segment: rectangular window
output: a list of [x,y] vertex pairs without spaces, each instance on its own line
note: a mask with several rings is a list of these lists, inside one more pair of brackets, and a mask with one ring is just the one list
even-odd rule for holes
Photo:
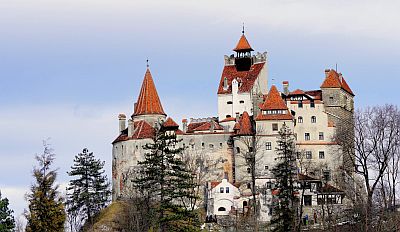
[[266,142],[266,150],[272,150],[272,143],[270,142]]
[[312,204],[312,196],[310,195],[304,195],[304,205],[307,206],[311,206]]
[[325,159],[325,155],[324,151],[319,151],[319,159]]
[[312,159],[312,152],[310,151],[306,151],[305,154],[306,155],[306,159]]
[[305,139],[306,141],[310,140],[310,133],[305,133]]
[[319,132],[319,140],[324,140],[324,133],[323,132]]
[[269,169],[269,166],[264,166],[264,169],[267,170]]
[[316,116],[312,116],[311,119],[311,123],[316,123]]
[[236,153],[240,153],[240,147],[236,147]]
[[224,193],[224,187],[220,187],[220,193]]
[[272,126],[272,130],[274,131],[278,131],[278,124],[277,123],[273,123]]
[[314,100],[311,100],[310,103],[310,107],[312,108],[316,107],[315,106]]
[[323,195],[318,195],[317,198],[317,204],[320,205],[324,205],[325,203],[325,196]]
[[298,101],[298,106],[299,108],[303,108],[303,102],[302,101]]
[[229,193],[229,187],[226,187],[226,189],[225,193]]
[[267,182],[267,187],[266,185],[267,189],[271,189],[272,187],[272,183],[271,182]]

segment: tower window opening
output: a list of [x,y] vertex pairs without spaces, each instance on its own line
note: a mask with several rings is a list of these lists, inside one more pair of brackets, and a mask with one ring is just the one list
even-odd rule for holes
[[233,102],[232,101],[228,101],[227,104],[233,104]]

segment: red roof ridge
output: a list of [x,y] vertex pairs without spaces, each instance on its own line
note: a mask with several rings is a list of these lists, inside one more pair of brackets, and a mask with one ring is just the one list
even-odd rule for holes
[[247,39],[243,33],[239,40],[236,46],[236,47],[232,50],[237,52],[242,51],[254,51],[251,47]]
[[160,100],[149,68],[147,68],[142,84],[139,96],[135,106],[133,116],[140,115],[157,114],[166,115],[164,111]]
[[179,127],[179,125],[170,117],[169,116],[165,122],[164,122],[162,126],[165,127]]
[[335,70],[331,69],[329,70],[325,70],[326,74],[326,79],[325,77],[324,81],[320,87],[321,88],[340,88],[344,90],[350,94],[354,96],[354,94],[350,88],[342,75],[342,74],[336,72]]
[[263,110],[286,110],[288,109],[285,103],[275,85],[272,85],[263,105],[260,108]]

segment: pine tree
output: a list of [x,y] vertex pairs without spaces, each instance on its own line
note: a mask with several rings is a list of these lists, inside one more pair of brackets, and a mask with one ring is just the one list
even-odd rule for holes
[[80,215],[81,212],[82,220],[86,220],[92,224],[93,222],[93,217],[101,211],[106,205],[108,203],[111,192],[109,188],[109,183],[103,169],[105,163],[94,157],[93,152],[89,152],[85,147],[82,152],[75,156],[74,163],[69,173],[68,171],[69,176],[76,179],[71,179],[67,188],[67,199],[66,203],[68,207],[67,212],[72,215]]
[[284,124],[279,133],[279,137],[276,150],[277,154],[277,163],[272,172],[276,180],[276,189],[278,193],[274,201],[273,216],[271,222],[274,231],[280,231],[285,232],[294,230],[295,210],[295,205],[296,201],[295,192],[296,162],[296,154],[294,137],[290,129]]
[[153,203],[152,206],[158,216],[156,227],[161,231],[197,231],[199,227],[198,217],[190,204],[196,199],[195,190],[196,185],[192,174],[185,166],[180,157],[183,151],[183,147],[178,147],[178,141],[175,134],[167,133],[161,129],[156,131],[152,143],[145,144],[144,149],[147,150],[144,161],[138,163],[141,169],[140,174],[134,181],[135,187],[150,198]]
[[25,213],[27,220],[26,232],[35,232],[37,231],[48,232],[64,231],[64,225],[66,217],[64,209],[63,200],[60,196],[58,189],[58,185],[55,185],[57,174],[56,170],[50,170],[50,165],[53,163],[55,154],[53,153],[51,148],[44,142],[44,153],[35,157],[38,162],[39,166],[33,169],[33,173],[36,183],[31,186],[31,192],[27,195],[27,199],[29,202],[29,211]]
[[15,222],[14,218],[12,214],[13,212],[12,210],[8,208],[9,202],[7,198],[4,198],[4,200],[1,196],[1,190],[0,193],[0,232],[10,232],[14,230],[15,226]]

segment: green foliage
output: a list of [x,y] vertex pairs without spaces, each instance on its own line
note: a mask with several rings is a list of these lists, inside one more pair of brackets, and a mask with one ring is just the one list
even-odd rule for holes
[[105,163],[95,158],[93,152],[89,152],[85,147],[82,152],[75,156],[74,163],[69,173],[68,171],[69,176],[74,178],[69,183],[66,203],[68,207],[67,211],[76,217],[81,216],[80,219],[83,220],[91,221],[95,215],[99,213],[101,209],[103,209],[109,201],[109,199],[111,192],[109,188],[109,183],[103,169]]
[[292,231],[294,227],[295,213],[295,203],[297,198],[295,196],[295,187],[296,165],[296,154],[294,138],[290,129],[284,124],[279,133],[278,145],[276,149],[277,155],[277,163],[272,172],[276,179],[276,189],[278,193],[274,200],[273,216],[271,222],[274,231]]
[[160,228],[163,231],[197,231],[199,227],[199,222],[198,217],[194,210],[194,203],[198,197],[195,193],[196,184],[194,180],[194,176],[186,167],[180,158],[184,148],[177,147],[178,141],[175,134],[170,134],[161,130],[155,133],[152,143],[148,143],[143,148],[147,150],[144,161],[139,162],[140,169],[140,175],[134,182],[135,187],[141,192],[145,194],[150,201],[154,203],[151,206],[158,215],[155,226]]
[[15,221],[13,216],[12,215],[13,211],[12,210],[8,208],[9,202],[7,198],[4,198],[4,200],[1,196],[1,190],[0,192],[0,232],[12,232],[15,227]]
[[36,183],[31,186],[31,192],[27,195],[27,199],[29,202],[29,211],[25,213],[28,222],[27,223],[26,231],[29,232],[39,231],[48,232],[64,231],[64,225],[66,217],[64,209],[63,201],[58,191],[58,186],[54,184],[57,174],[56,170],[50,170],[50,166],[54,160],[54,155],[46,143],[44,143],[44,153],[35,157],[38,162],[39,166],[33,169],[33,176],[35,179]]

